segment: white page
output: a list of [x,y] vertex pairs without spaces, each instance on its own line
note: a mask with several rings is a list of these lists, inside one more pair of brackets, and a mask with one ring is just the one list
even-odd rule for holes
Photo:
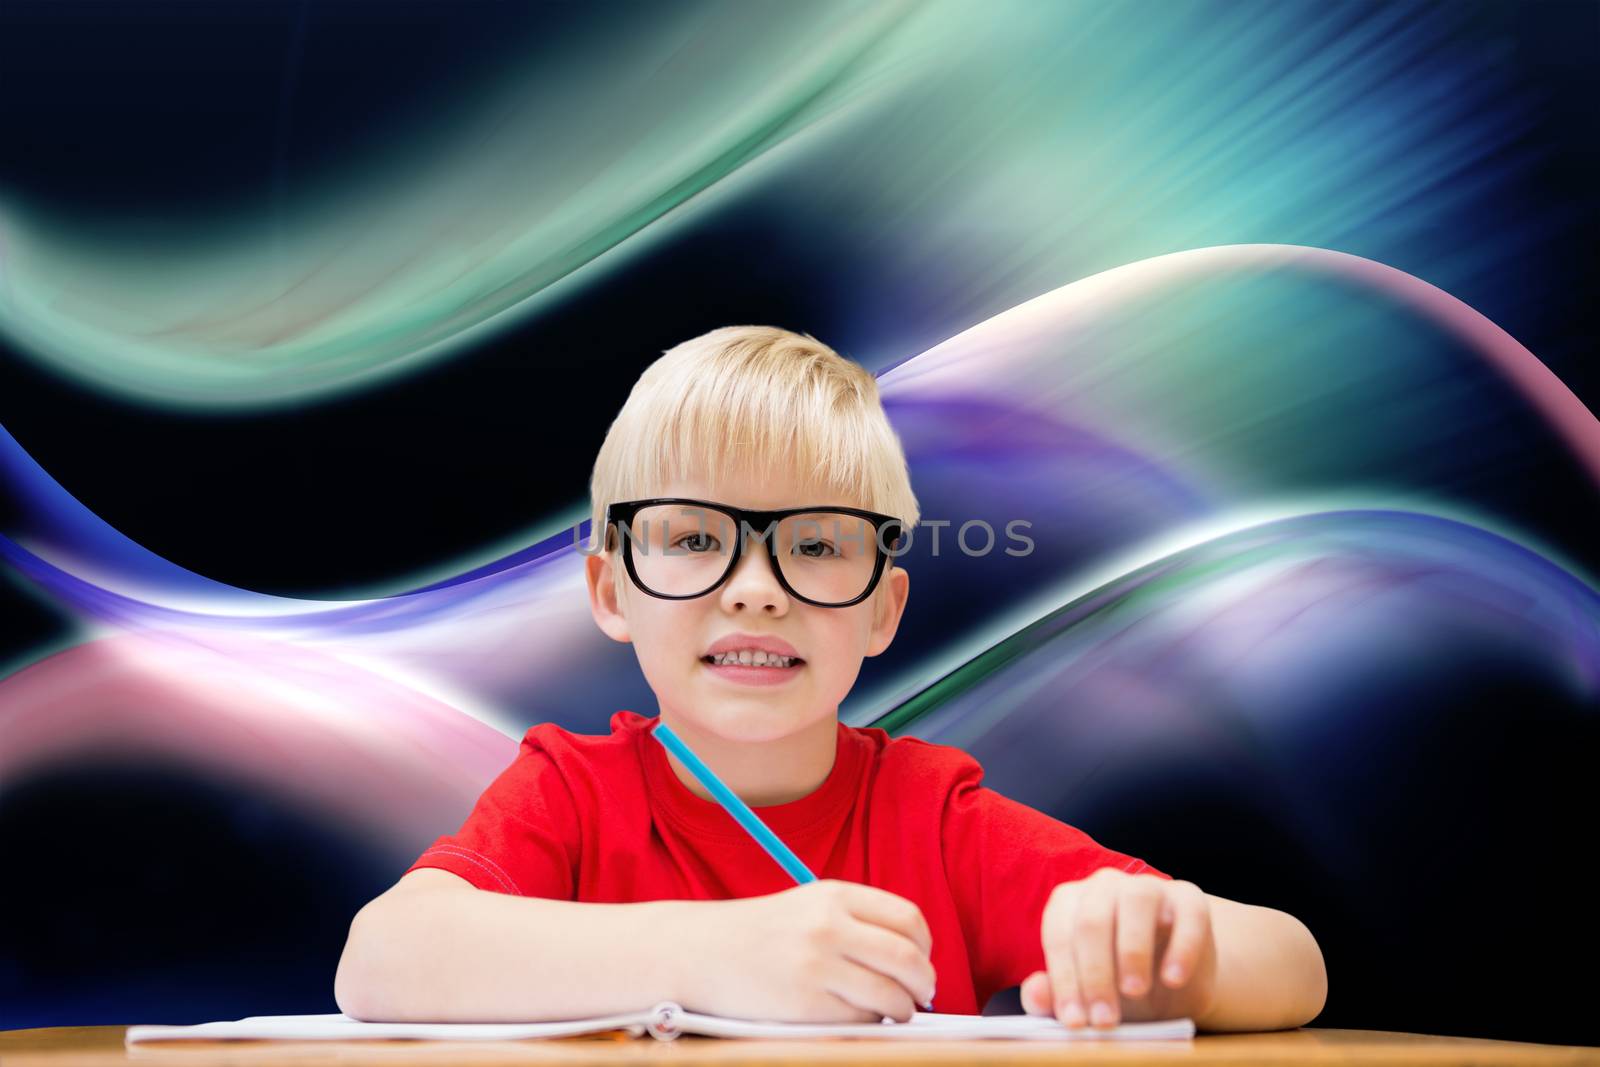
[[526,1038],[555,1038],[613,1029],[627,1029],[635,1036],[643,1035],[650,1012],[633,1012],[625,1014],[587,1019],[520,1023],[461,1023],[361,1022],[341,1013],[301,1015],[256,1016],[241,1019],[182,1026],[156,1025],[130,1025],[125,1037],[125,1045],[147,1040],[197,1039],[360,1040],[399,1038],[451,1040],[514,1040]]
[[[843,1038],[933,1040],[1017,1039],[1032,1040],[1162,1040],[1193,1038],[1196,1029],[1190,1018],[1121,1024],[1112,1028],[1069,1028],[1052,1017],[1023,1015],[987,1016],[916,1012],[908,1023],[883,1022],[851,1024],[763,1022],[712,1016],[678,1010],[672,1013],[669,1026],[683,1033],[740,1038]],[[652,1032],[658,1032],[659,1024],[651,1026]]]

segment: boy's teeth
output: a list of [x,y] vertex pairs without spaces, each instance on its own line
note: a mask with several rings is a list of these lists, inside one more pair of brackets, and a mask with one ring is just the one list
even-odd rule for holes
[[760,651],[742,651],[715,655],[711,657],[713,662],[718,665],[749,665],[787,668],[792,665],[794,658],[773,655]]

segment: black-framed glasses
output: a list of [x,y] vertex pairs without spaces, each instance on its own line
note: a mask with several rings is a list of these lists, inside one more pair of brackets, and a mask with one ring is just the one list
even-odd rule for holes
[[612,503],[606,509],[606,547],[611,547],[611,528],[617,527],[626,571],[637,587],[657,598],[680,600],[704,596],[720,586],[738,565],[747,533],[761,538],[779,584],[794,598],[814,606],[843,608],[861,602],[873,592],[905,528],[895,516],[842,505],[820,505],[777,510],[750,510],[698,499],[667,497]]

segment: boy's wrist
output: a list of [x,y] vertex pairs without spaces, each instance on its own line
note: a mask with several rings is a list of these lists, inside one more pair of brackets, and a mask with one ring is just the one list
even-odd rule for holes
[[658,913],[652,917],[654,929],[659,932],[658,948],[664,998],[691,1010],[702,1001],[702,991],[699,984],[707,970],[707,946],[704,921],[706,909],[724,901],[662,900],[653,903]]

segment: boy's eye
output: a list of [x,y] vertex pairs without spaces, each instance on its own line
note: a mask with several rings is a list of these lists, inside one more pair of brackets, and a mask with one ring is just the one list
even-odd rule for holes
[[[832,544],[824,541],[808,541],[797,544],[795,548],[796,552],[808,558],[818,559],[838,555],[837,551]],[[810,549],[820,549],[821,551],[814,552]]]
[[693,533],[680,538],[676,543],[679,548],[688,545],[688,551],[693,551],[704,542],[710,542],[703,546],[710,551],[717,542],[715,538],[703,533]]

